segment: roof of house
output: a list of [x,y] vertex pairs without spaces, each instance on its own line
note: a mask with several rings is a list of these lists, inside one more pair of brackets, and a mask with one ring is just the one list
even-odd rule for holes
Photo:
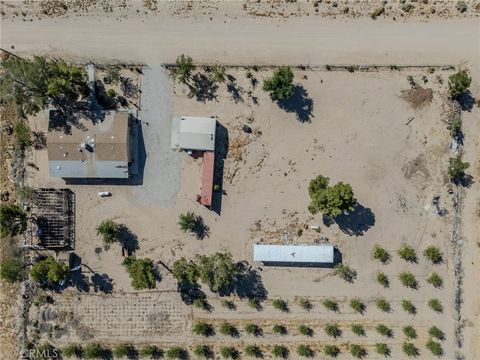
[[213,151],[215,147],[216,118],[196,117],[174,117],[172,121],[171,148],[192,150],[209,151]]
[[263,244],[254,244],[254,261],[257,261],[267,263],[308,263],[331,264],[334,262],[334,247],[331,245],[285,245]]
[[128,163],[130,159],[129,148],[129,112],[119,112],[113,111],[105,113],[105,119],[95,125],[90,119],[80,118],[78,125],[73,127],[69,134],[61,130],[50,128],[47,137],[47,147],[49,162],[49,176],[67,178],[128,178]]

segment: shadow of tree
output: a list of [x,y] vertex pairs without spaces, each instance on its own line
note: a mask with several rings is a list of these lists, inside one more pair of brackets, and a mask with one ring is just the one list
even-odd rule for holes
[[353,212],[347,214],[343,214],[335,217],[334,221],[339,227],[342,232],[346,233],[351,236],[355,235],[358,236],[365,235],[363,234],[371,228],[375,223],[375,216],[370,208],[365,208],[362,204],[357,204]]
[[122,247],[126,249],[128,253],[128,256],[131,256],[135,251],[139,249],[138,240],[137,236],[124,224],[122,224],[118,226],[118,241]]
[[102,274],[96,273],[91,276],[91,280],[93,287],[94,291],[96,292],[100,291],[107,294],[112,293],[113,289],[113,285],[112,280],[107,274]]
[[231,94],[232,98],[236,104],[237,103],[244,102],[242,95],[244,92],[243,88],[237,85],[235,82],[232,81],[227,84],[227,91]]
[[193,84],[189,86],[190,90],[190,96],[194,96],[196,100],[201,102],[212,101],[217,99],[217,95],[216,93],[218,89],[218,85],[214,82],[207,76],[201,73],[196,73],[192,78]]
[[468,91],[460,95],[454,97],[456,98],[454,98],[460,105],[462,110],[465,111],[471,111],[475,104],[476,100],[472,95],[469,89]]
[[198,239],[202,240],[206,237],[208,238],[210,235],[210,231],[209,227],[205,224],[203,219],[201,216],[197,216],[196,222],[194,227],[193,232]]
[[178,283],[177,286],[177,290],[180,294],[181,298],[184,303],[188,305],[192,305],[195,299],[206,299],[206,295],[205,294],[201,289],[200,285],[198,284],[182,283]]
[[303,86],[299,85],[295,85],[293,91],[293,95],[289,99],[277,101],[278,106],[282,109],[287,112],[295,112],[297,120],[303,123],[307,122],[311,122],[311,118],[313,117],[313,100],[308,96],[308,92]]
[[233,286],[230,292],[234,292],[240,298],[254,298],[258,300],[266,300],[268,293],[263,284],[261,277],[256,270],[252,269],[252,266],[248,264],[245,260],[241,262],[237,263],[237,273],[234,282]]
[[128,98],[130,98],[138,96],[139,90],[138,86],[135,85],[130,78],[121,77],[120,81],[121,83],[121,90],[124,96]]

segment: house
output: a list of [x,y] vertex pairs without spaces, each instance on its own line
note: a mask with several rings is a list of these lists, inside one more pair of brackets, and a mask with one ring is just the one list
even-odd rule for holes
[[190,154],[194,153],[200,153],[203,159],[202,168],[202,178],[201,193],[199,197],[199,201],[202,205],[211,206],[212,202],[215,161],[215,151],[216,129],[217,123],[215,118],[193,117],[175,117],[172,119],[171,146],[172,149],[181,149],[186,151]]
[[298,266],[321,267],[330,267],[334,265],[335,259],[335,249],[333,245],[286,245],[264,244],[254,244],[254,261],[260,262],[264,265],[279,266]]
[[80,118],[78,124],[71,127],[71,131],[67,132],[55,126],[58,122],[58,113],[50,110],[49,129],[47,136],[47,146],[49,166],[49,175],[53,177],[85,179],[86,178],[129,179],[129,164],[132,160],[131,151],[131,130],[129,113],[125,111],[113,111],[105,112],[103,120],[95,124],[90,119]]

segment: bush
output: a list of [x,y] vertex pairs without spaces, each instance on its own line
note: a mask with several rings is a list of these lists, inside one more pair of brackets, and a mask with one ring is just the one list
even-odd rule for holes
[[125,266],[131,280],[132,287],[137,290],[146,289],[152,289],[156,287],[156,282],[154,270],[154,265],[151,259],[137,259],[133,256],[130,256],[125,259],[123,263]]
[[379,16],[384,13],[385,9],[384,6],[378,6],[370,15],[370,17],[374,20]]
[[443,355],[443,350],[441,344],[431,339],[426,343],[427,350],[428,348],[432,353],[432,354],[436,356],[440,356]]
[[76,357],[80,357],[82,353],[82,347],[76,344],[71,344],[66,346],[61,350],[62,357],[69,358]]
[[405,354],[410,357],[415,357],[419,355],[419,349],[412,343],[408,342],[404,342],[402,345],[402,349]]
[[258,346],[252,345],[247,345],[244,350],[246,355],[248,356],[255,357],[262,357],[262,352]]
[[403,327],[403,332],[406,337],[410,339],[416,339],[417,337],[417,333],[415,329],[411,326],[407,326]]
[[430,326],[429,332],[428,330],[429,335],[440,340],[444,340],[445,339],[445,335],[444,332],[437,327],[436,326],[432,326],[431,328]]
[[372,254],[373,258],[380,261],[380,262],[384,264],[388,263],[391,259],[391,257],[388,251],[378,245],[375,245],[373,249]]
[[107,90],[107,94],[109,97],[113,99],[116,98],[117,94],[115,90],[111,88]]
[[442,262],[443,260],[443,254],[438,247],[433,246],[429,246],[424,250],[423,255],[434,264],[438,264]]
[[468,8],[466,2],[462,0],[458,0],[460,1],[457,1],[456,8],[459,12],[463,13],[467,11]]
[[366,356],[367,354],[367,352],[365,348],[359,345],[353,344],[351,345],[350,346],[350,351],[352,356],[356,358],[362,358]]
[[375,302],[377,307],[378,308],[383,311],[386,312],[390,312],[391,308],[390,304],[386,299],[382,298],[377,298]]
[[338,276],[343,280],[347,282],[352,282],[356,279],[357,273],[357,272],[345,264],[336,264],[334,268],[334,274]]
[[377,274],[377,280],[380,284],[386,288],[390,287],[389,286],[389,281],[388,277],[385,273],[381,272]]
[[100,358],[104,355],[105,351],[100,345],[95,343],[91,343],[86,345],[83,350],[83,357],[86,359],[96,359]]
[[331,337],[337,338],[341,336],[342,334],[341,330],[339,328],[336,324],[326,324],[324,329],[327,335]]
[[196,307],[200,309],[207,310],[211,309],[210,308],[210,306],[208,303],[206,299],[202,298],[198,298],[194,299],[192,304]]
[[354,298],[350,300],[350,307],[356,312],[362,314],[365,310],[365,304],[358,298]]
[[418,283],[413,273],[409,272],[402,272],[399,274],[399,278],[402,284],[407,287],[410,288],[416,289],[418,285]]
[[402,300],[402,307],[404,311],[408,313],[413,315],[416,314],[416,308],[411,301],[407,300]]
[[338,311],[338,304],[337,302],[330,299],[325,299],[322,303],[324,307],[328,310],[336,312]]
[[465,172],[470,166],[468,162],[464,162],[462,161],[462,157],[463,156],[459,155],[458,156],[450,158],[449,161],[448,174],[453,182],[457,183],[462,179],[464,178],[466,174]]
[[68,275],[68,265],[64,263],[58,262],[51,256],[46,258],[38,261],[31,267],[29,272],[32,279],[40,283],[50,283],[55,284],[62,280],[66,279]]
[[299,356],[306,357],[312,357],[314,356],[314,352],[313,351],[309,346],[305,345],[302,344],[297,347],[297,353]]
[[439,313],[443,312],[443,306],[439,300],[435,298],[434,299],[430,299],[428,302],[429,307],[436,312]]
[[411,246],[405,244],[404,243],[398,251],[399,256],[403,259],[408,262],[417,262],[417,259],[415,251]]
[[195,323],[192,330],[193,330],[194,333],[198,335],[206,336],[206,337],[214,335],[214,329],[212,325],[208,323],[202,321],[198,321],[200,322]]
[[186,350],[180,347],[172,347],[166,351],[166,356],[167,358],[172,360],[175,359],[180,360],[184,360],[188,358],[188,354]]
[[130,345],[122,344],[116,346],[113,351],[113,354],[115,358],[123,358],[128,356],[128,357],[134,352],[134,348]]
[[236,308],[236,307],[233,301],[229,301],[229,300],[224,299],[221,301],[221,305],[226,308],[230,310],[235,310]]
[[274,324],[276,325],[273,325],[272,330],[275,334],[284,335],[286,335],[288,332],[286,327],[282,325],[278,324]]
[[220,355],[225,359],[236,359],[238,356],[238,352],[234,347],[230,347],[226,346],[228,347],[221,347],[220,350]]
[[252,323],[250,323],[245,326],[245,332],[250,335],[257,336],[261,336],[262,334],[262,329],[258,326]]
[[23,151],[24,150],[32,145],[32,138],[31,131],[29,127],[27,122],[22,120],[18,120],[15,125],[14,128],[15,142],[15,146],[19,149]]
[[220,326],[219,329],[220,334],[227,336],[231,336],[233,337],[238,335],[238,331],[236,327],[232,325],[225,321],[223,321]]
[[187,212],[187,213],[179,215],[179,219],[178,226],[179,224],[181,230],[185,232],[192,231],[194,230],[197,224],[198,219],[196,215],[192,212]]
[[299,333],[305,336],[313,336],[313,329],[303,324],[300,324],[298,328]]
[[431,275],[427,278],[427,282],[437,288],[439,288],[443,286],[443,281],[441,277],[435,272],[434,272],[430,274]]
[[452,97],[456,97],[462,95],[467,92],[472,80],[468,73],[464,69],[456,73],[449,76],[448,82],[450,93]]
[[359,336],[365,336],[365,331],[364,327],[360,324],[352,324],[351,329],[353,333]]
[[274,345],[272,349],[272,354],[274,357],[283,358],[287,358],[289,353],[288,349],[285,346],[281,345]]
[[206,345],[197,345],[194,349],[194,354],[199,358],[204,358],[206,359],[213,358],[213,352],[210,346]]
[[192,71],[195,69],[195,65],[193,63],[193,59],[187,55],[181,54],[176,58],[175,68],[172,69],[171,74],[173,78],[181,83],[186,84],[189,82],[191,75]]
[[17,258],[11,257],[7,257],[1,262],[0,267],[0,278],[7,281],[12,283],[21,281],[23,277],[23,264],[22,260]]
[[376,342],[375,347],[377,353],[386,357],[390,356],[391,351],[389,347],[386,343],[377,343]]
[[252,309],[260,310],[261,308],[261,304],[259,299],[255,298],[250,298],[247,303],[249,307],[254,308]]
[[19,207],[15,205],[7,204],[0,204],[0,236],[3,237],[15,236],[24,233],[27,228],[27,216],[25,212]]
[[102,237],[103,240],[105,244],[111,244],[119,240],[119,227],[113,220],[109,219],[105,220],[103,220],[98,226],[96,229],[97,235]]
[[272,306],[276,309],[280,310],[283,312],[288,312],[288,306],[287,302],[281,299],[274,299],[272,302]]
[[284,100],[288,99],[293,95],[294,89],[293,83],[294,75],[290,67],[281,66],[274,73],[272,77],[264,80],[263,86],[263,90],[270,93],[271,99],[275,101]]
[[312,309],[312,305],[310,301],[309,300],[305,298],[301,298],[299,301],[299,304],[301,308],[308,311]]
[[325,347],[323,349],[324,354],[331,357],[337,357],[340,353],[340,349],[335,345],[325,345]]
[[390,328],[383,324],[378,324],[376,327],[376,331],[381,335],[387,337],[391,337],[393,336],[393,332]]
[[142,346],[139,352],[140,357],[143,358],[160,358],[162,354],[162,352],[157,346],[151,345],[146,345]]

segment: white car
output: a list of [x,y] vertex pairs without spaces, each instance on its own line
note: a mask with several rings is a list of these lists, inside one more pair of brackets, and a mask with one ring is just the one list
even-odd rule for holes
[[98,194],[97,195],[101,197],[110,197],[112,194],[109,192],[104,191],[102,192],[98,192]]

